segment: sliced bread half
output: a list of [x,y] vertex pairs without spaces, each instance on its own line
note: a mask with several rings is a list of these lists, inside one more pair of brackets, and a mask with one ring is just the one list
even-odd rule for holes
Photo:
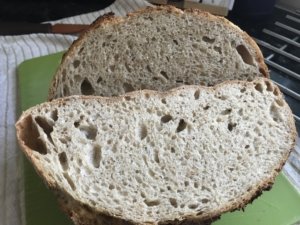
[[288,156],[295,143],[296,131],[292,113],[278,88],[267,79],[259,79],[252,82],[239,81],[223,83],[214,87],[192,86],[184,86],[165,92],[160,92],[145,90],[128,93],[122,96],[109,98],[105,97],[75,96],[56,100],[36,106],[23,113],[16,125],[18,141],[25,154],[33,164],[37,171],[57,194],[63,207],[77,224],[194,224],[199,224],[209,221],[223,213],[243,207],[265,189],[270,188]]
[[87,31],[80,36],[65,54],[53,80],[49,93],[49,99],[73,95],[89,95],[112,96],[123,94],[130,91],[145,89],[164,91],[185,84],[200,84],[209,86],[227,80],[251,80],[258,76],[268,77],[268,71],[258,46],[248,35],[226,19],[197,10],[189,10],[183,11],[174,7],[151,7],[131,14],[124,18],[120,18],[110,15],[106,15],[95,21]]

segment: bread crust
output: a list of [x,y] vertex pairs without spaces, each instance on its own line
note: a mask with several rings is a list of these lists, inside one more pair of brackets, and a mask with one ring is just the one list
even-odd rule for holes
[[[130,13],[125,17],[117,17],[112,13],[105,14],[101,16],[97,19],[82,33],[80,35],[78,39],[74,41],[68,50],[63,56],[61,63],[61,65],[64,65],[67,57],[71,57],[74,55],[77,48],[80,47],[84,40],[87,36],[92,34],[97,27],[107,26],[124,23],[132,18],[151,12],[157,13],[161,11],[165,11],[176,14],[180,15],[181,14],[188,13],[201,19],[205,18],[211,21],[219,22],[223,24],[235,32],[239,33],[246,43],[250,45],[255,52],[255,59],[260,69],[259,70],[263,75],[264,77],[269,78],[269,72],[267,67],[264,62],[264,58],[258,46],[254,40],[245,32],[228,20],[223,17],[213,15],[207,12],[202,11],[198,9],[190,9],[182,10],[170,5],[164,6],[148,7],[139,10],[135,12]],[[52,101],[55,97],[55,93],[57,89],[58,85],[58,81],[61,75],[60,73],[56,73],[51,83],[48,95],[48,100]]]
[[[54,190],[59,197],[59,201],[62,208],[72,219],[78,225],[98,224],[102,221],[100,224],[110,224],[131,225],[136,224],[149,225],[160,224],[158,225],[168,224],[172,225],[179,224],[209,224],[218,218],[225,212],[243,209],[247,204],[252,202],[256,198],[265,190],[270,190],[276,177],[284,165],[294,147],[297,135],[294,118],[291,110],[284,100],[283,96],[278,87],[274,84],[271,84],[276,91],[279,99],[283,100],[283,103],[289,115],[288,123],[287,125],[290,129],[290,136],[293,143],[279,163],[267,179],[263,180],[249,191],[243,195],[243,197],[225,205],[209,214],[203,213],[183,216],[179,221],[178,219],[171,221],[160,221],[156,223],[147,222],[141,223],[137,223],[134,221],[129,221],[118,215],[113,215],[109,212],[104,210],[94,209],[81,202],[75,200],[65,191],[61,189],[56,184],[53,177],[49,176],[42,168],[43,168],[38,159],[34,157],[32,149],[29,148],[22,139],[26,130],[23,128],[27,126],[27,119],[30,114],[30,109],[24,112],[16,124],[17,137],[22,150],[30,161],[32,161],[35,168],[38,174],[43,177],[49,188]],[[163,98],[167,95],[173,96],[178,94],[183,89],[191,89],[198,86],[190,85],[188,86],[182,86],[166,92],[160,92],[149,90],[136,91],[112,98],[108,97],[92,96],[77,96],[77,98],[84,99],[98,99],[108,104],[116,102],[122,102],[127,97],[137,97],[142,94],[157,95]],[[212,92],[221,87],[234,84],[242,84],[246,87],[261,82],[270,82],[270,79],[261,78],[252,82],[234,81],[227,81],[212,87],[199,86],[201,90],[207,89]],[[73,96],[55,100],[49,103],[50,105],[59,103],[62,104],[74,98]],[[43,107],[40,105],[36,107]]]

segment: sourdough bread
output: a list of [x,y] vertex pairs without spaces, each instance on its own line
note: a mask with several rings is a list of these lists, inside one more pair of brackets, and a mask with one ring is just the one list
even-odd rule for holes
[[56,192],[63,207],[76,224],[182,224],[207,222],[225,212],[241,208],[251,201],[263,190],[271,187],[276,176],[284,164],[295,143],[296,131],[292,113],[277,86],[267,79],[259,79],[252,82],[238,81],[226,82],[213,87],[193,86],[184,86],[165,92],[160,92],[145,90],[132,92],[118,97],[110,97],[74,96],[47,102],[32,108],[23,113],[16,125],[17,135],[21,148],[50,188]]
[[169,6],[149,8],[130,14],[124,18],[116,17],[110,14],[102,17],[95,21],[87,31],[79,37],[65,54],[53,80],[49,93],[49,99],[73,95],[89,95],[112,96],[123,94],[130,91],[145,89],[164,91],[185,84],[198,84],[210,86],[226,80],[251,80],[258,76],[268,77],[269,75],[261,53],[255,42],[244,32],[225,18],[214,16],[208,13],[197,10],[187,10],[183,11]]

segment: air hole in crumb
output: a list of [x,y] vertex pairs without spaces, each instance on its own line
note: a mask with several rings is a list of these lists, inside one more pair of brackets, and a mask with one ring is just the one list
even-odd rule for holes
[[172,120],[172,116],[170,115],[163,115],[165,116],[161,117],[161,122],[163,123],[167,123]]
[[238,115],[242,116],[243,114],[243,109],[242,108],[238,110]]
[[81,159],[77,159],[77,164],[80,166],[82,166],[82,160]]
[[164,98],[160,101],[164,104],[166,104],[166,99]]
[[149,65],[147,65],[146,68],[148,72],[152,73],[152,71]]
[[215,46],[214,45],[213,49],[220,54],[222,54],[222,50],[221,47]]
[[99,83],[103,81],[103,78],[100,76],[99,76],[96,82]]
[[132,85],[128,83],[124,83],[123,86],[123,88],[126,94],[128,92],[134,91],[134,89]]
[[62,144],[66,144],[67,145],[70,140],[71,142],[71,138],[69,137],[61,137],[63,138],[59,138],[59,140]]
[[59,161],[61,166],[64,171],[68,170],[68,161],[67,156],[65,152],[62,152],[58,154]]
[[132,72],[132,70],[128,64],[128,63],[123,64],[125,65],[126,70],[130,73]]
[[273,91],[273,87],[271,83],[269,81],[265,81],[265,83],[267,87],[267,91],[272,92]]
[[208,43],[212,43],[216,40],[214,38],[210,38],[206,36],[203,36],[202,39],[203,41]]
[[168,77],[166,72],[164,71],[160,71],[160,74],[167,80],[170,78]]
[[146,138],[147,134],[147,126],[145,124],[141,124],[138,130],[138,135],[142,141],[144,138]]
[[247,145],[246,144],[245,149],[247,149],[251,146],[249,145]]
[[280,92],[278,87],[274,87],[274,91],[273,92],[275,96],[279,96]]
[[172,146],[171,149],[171,153],[175,153],[175,150]]
[[200,95],[200,90],[196,90],[194,93],[194,96],[195,100],[198,100]]
[[244,63],[246,63],[246,64],[254,66],[254,62],[253,58],[247,48],[243,45],[238,45],[236,48],[236,49],[238,53],[241,57]]
[[259,71],[264,77],[268,77],[268,75],[266,71],[264,71],[266,70],[260,67],[259,70]]
[[84,95],[92,95],[96,92],[95,91],[93,87],[88,79],[84,79],[82,83],[81,84],[81,93]]
[[203,214],[204,212],[200,210],[198,211],[197,209],[197,214],[196,215],[198,216]]
[[203,107],[204,110],[208,110],[210,107],[211,106],[207,105]]
[[81,54],[84,49],[84,47],[81,47],[78,53]]
[[74,78],[75,82],[79,82],[83,79],[82,78],[80,75],[76,74],[75,76],[74,74]]
[[150,98],[150,94],[149,93],[145,93],[145,98],[148,99]]
[[53,144],[54,144],[51,136],[51,132],[53,131],[53,125],[48,121],[44,118],[39,116],[38,115],[35,119],[36,123],[42,128],[44,132],[47,136],[48,140]]
[[75,185],[73,181],[69,175],[68,173],[63,173],[63,175],[66,180],[73,191],[76,189]]
[[[81,125],[80,127],[79,125],[79,130],[83,133],[86,138],[91,140],[95,140],[95,138],[97,134],[97,128],[95,126],[91,125]],[[76,128],[75,124],[74,125]]]
[[194,187],[197,188],[199,187],[199,183],[198,182],[194,182]]
[[152,200],[147,199],[143,201],[145,202],[144,203],[149,207],[152,207],[157,206],[161,203],[160,202],[159,200]]
[[74,68],[77,68],[80,64],[80,60],[74,60],[73,63]]
[[101,147],[99,145],[95,145],[94,147],[93,145],[92,160],[93,165],[95,168],[99,168],[102,156],[101,153]]
[[142,198],[145,198],[146,196],[144,192],[141,192],[140,194]]
[[281,120],[281,116],[279,111],[278,106],[273,103],[270,108],[270,114],[272,118],[275,122],[279,122],[277,121]]
[[155,174],[153,170],[149,169],[148,168],[148,172],[151,177],[155,177]]
[[112,147],[112,152],[115,153],[118,151],[117,145],[115,143]]
[[190,209],[196,209],[199,205],[196,203],[192,204],[189,204],[188,207]]
[[173,42],[177,45],[178,45],[178,41],[174,39]]
[[52,121],[57,121],[58,119],[58,113],[57,109],[53,110],[51,113],[51,118],[54,120]]
[[111,185],[110,183],[109,188],[111,190],[115,189],[115,187],[112,183]]
[[139,183],[142,183],[142,179],[138,176],[135,176],[135,180]]
[[187,124],[184,120],[185,119],[180,119],[178,126],[176,130],[177,134],[178,133],[184,130],[185,128],[186,130]]
[[211,200],[207,199],[205,199],[205,198],[200,201],[204,204],[205,204],[209,202]]
[[79,121],[75,121],[74,123],[74,127],[78,128],[80,124],[80,122]]
[[175,198],[169,198],[169,201],[171,205],[175,208],[179,207],[178,206],[177,201]]
[[255,89],[261,93],[263,93],[263,87],[261,83],[257,83],[255,86]]
[[180,80],[178,79],[174,82],[182,84],[183,82],[183,80]]
[[223,96],[218,96],[219,99],[224,100],[228,99],[228,96],[222,95]]
[[189,186],[189,181],[185,181],[184,184],[186,187]]
[[246,89],[244,86],[241,90],[240,88],[240,92],[243,93],[247,90]]
[[284,103],[282,99],[276,99],[275,101],[277,104],[278,105],[281,107],[285,104]]
[[221,113],[221,115],[229,115],[232,111],[232,109],[228,108],[230,109],[223,110]]
[[231,131],[238,125],[235,123],[230,123],[232,122],[228,123],[228,126],[227,127],[229,131]]
[[127,101],[131,100],[131,97],[130,96],[126,96],[123,98]]
[[160,163],[159,154],[160,153],[156,150],[155,149],[154,155],[154,159],[156,163]]

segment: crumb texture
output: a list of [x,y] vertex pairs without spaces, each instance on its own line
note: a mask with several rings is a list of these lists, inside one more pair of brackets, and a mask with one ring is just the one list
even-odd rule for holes
[[52,88],[49,95],[50,99],[77,94],[88,95],[113,96],[136,90],[146,89],[163,91],[186,84],[206,85],[210,86],[226,80],[252,80],[256,77],[269,74],[262,59],[261,53],[254,41],[245,33],[225,19],[194,10],[184,12],[174,8],[162,7],[157,9],[149,9],[129,16],[123,19],[118,18],[104,23],[102,19],[98,25],[85,34],[73,45],[67,53],[55,76]]
[[292,114],[277,87],[268,80],[261,79],[253,82],[236,82],[219,85],[213,88],[206,88],[198,86],[184,86],[167,92],[139,91],[113,98],[94,97],[73,97],[42,104],[24,113],[17,124],[18,138],[26,153],[49,184],[66,193],[78,202],[85,204],[99,212],[105,212],[116,217],[142,224],[179,220],[192,216],[200,218],[242,206],[252,198],[263,187],[270,185],[286,159],[293,146],[295,131]]

